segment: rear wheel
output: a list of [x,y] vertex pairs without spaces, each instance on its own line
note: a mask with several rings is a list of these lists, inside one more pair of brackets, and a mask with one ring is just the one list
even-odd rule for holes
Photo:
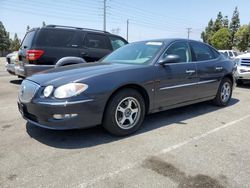
[[215,98],[213,101],[216,105],[221,106],[227,106],[231,99],[232,93],[232,83],[230,79],[228,78],[223,78],[221,82]]
[[145,115],[145,103],[143,98],[140,93],[133,89],[124,89],[119,92],[113,96],[109,102],[105,111],[103,123],[103,127],[109,132],[115,135],[122,136],[130,134],[136,131],[141,125],[144,119]]

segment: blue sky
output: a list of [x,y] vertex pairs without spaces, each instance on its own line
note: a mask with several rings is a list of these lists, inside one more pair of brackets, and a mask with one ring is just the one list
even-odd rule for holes
[[[248,24],[250,21],[250,16],[249,12],[250,4],[250,0],[162,0],[107,0],[107,31],[113,31],[126,38],[126,20],[130,19],[129,30],[129,42],[134,41],[147,39],[175,37],[187,38],[187,28],[192,27],[191,39],[200,40],[200,34],[211,17],[214,19],[219,11],[231,18],[234,8],[238,6],[240,13],[241,24]],[[37,27],[41,26],[43,20],[48,24],[53,24],[74,26],[99,29],[103,29],[103,0],[55,0],[51,1],[47,0],[0,0],[0,19],[13,37],[16,32],[21,39],[24,35],[28,24],[31,27]]]

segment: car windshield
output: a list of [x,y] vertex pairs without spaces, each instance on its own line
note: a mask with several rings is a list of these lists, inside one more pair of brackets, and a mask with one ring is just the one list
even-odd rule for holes
[[146,64],[150,62],[150,60],[154,58],[159,50],[161,49],[163,43],[161,42],[138,42],[140,43],[135,43],[129,44],[115,51],[100,61],[103,62],[127,64]]

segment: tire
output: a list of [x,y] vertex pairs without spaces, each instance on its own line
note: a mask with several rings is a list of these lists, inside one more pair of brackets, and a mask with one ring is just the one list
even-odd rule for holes
[[114,135],[119,136],[123,136],[128,135],[133,133],[140,127],[143,122],[145,115],[145,102],[141,94],[135,90],[133,89],[123,89],[114,95],[109,102],[105,110],[103,122],[103,127],[109,132]]
[[215,98],[213,101],[215,105],[222,107],[227,106],[231,99],[232,95],[232,89],[233,91],[232,86],[233,86],[232,81],[228,78],[223,78],[221,82]]

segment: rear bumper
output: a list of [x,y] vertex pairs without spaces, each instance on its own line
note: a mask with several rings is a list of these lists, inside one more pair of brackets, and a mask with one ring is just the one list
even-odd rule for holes
[[23,66],[17,66],[15,70],[15,74],[23,77],[27,77],[39,72],[40,72],[56,67],[53,65],[33,65],[27,64]]
[[237,80],[250,80],[250,67],[248,67],[238,66],[237,68],[236,75],[235,75]]
[[[49,129],[58,130],[77,129],[82,128],[86,128],[95,126],[101,124],[103,111],[98,108],[97,104],[98,103],[90,99],[81,100],[72,102],[53,102],[49,103],[45,102],[38,102],[22,103],[18,100],[18,106],[19,110],[23,117],[25,119],[32,124],[41,127]],[[53,114],[77,114],[77,116],[68,118],[60,119],[55,119]]]
[[10,74],[15,75],[15,65],[13,64],[9,64],[7,61],[5,64],[6,71],[7,70]]

